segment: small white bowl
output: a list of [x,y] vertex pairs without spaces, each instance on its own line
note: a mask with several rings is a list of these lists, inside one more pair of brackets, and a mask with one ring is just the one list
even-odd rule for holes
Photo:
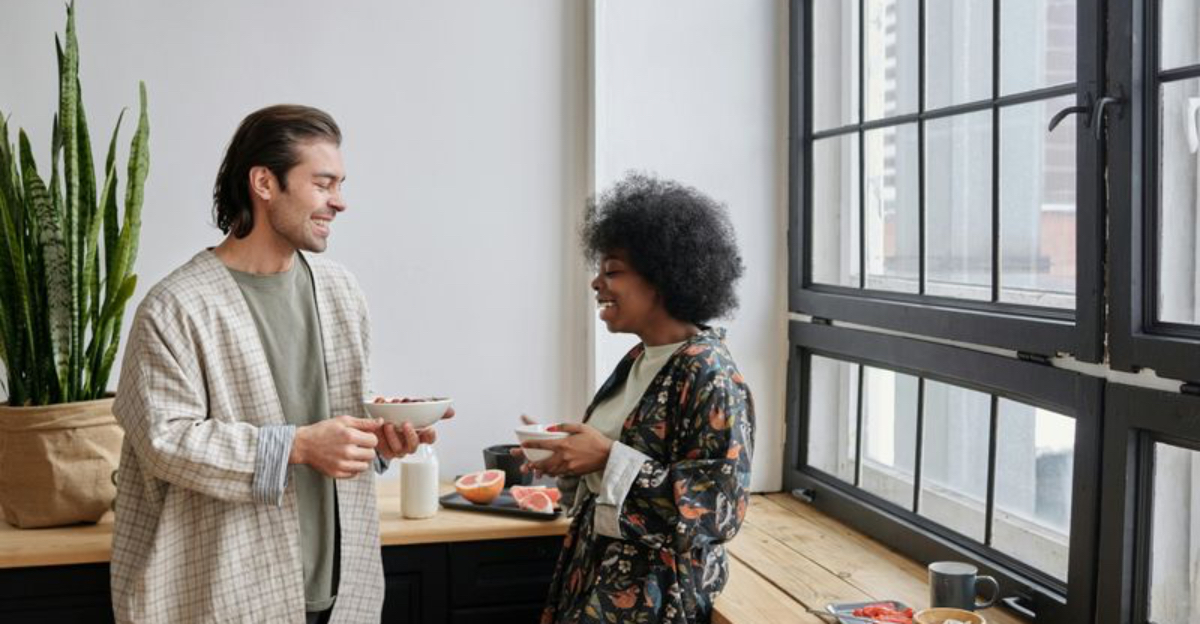
[[[554,425],[540,424],[518,426],[515,430],[518,439],[522,442],[537,440],[547,440],[562,439],[571,435],[567,432],[547,430]],[[541,449],[523,448],[523,452],[529,461],[542,461],[549,458],[553,455],[552,451]]]
[[930,608],[919,611],[914,614],[913,620],[914,624],[942,624],[947,620],[955,620],[972,624],[987,624],[987,620],[982,615],[972,612],[954,608]]
[[416,429],[421,429],[434,424],[443,416],[453,403],[452,399],[444,399],[404,403],[377,403],[370,401],[363,401],[370,416],[393,424],[398,428],[408,422]]

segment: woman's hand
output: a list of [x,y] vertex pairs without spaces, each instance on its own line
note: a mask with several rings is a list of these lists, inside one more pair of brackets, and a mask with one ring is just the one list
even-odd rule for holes
[[522,447],[549,450],[555,454],[546,460],[526,464],[538,475],[545,474],[553,476],[579,476],[603,470],[606,466],[613,442],[595,428],[585,424],[568,423],[554,426],[551,430],[571,433],[567,438],[555,440],[534,440],[523,442]]

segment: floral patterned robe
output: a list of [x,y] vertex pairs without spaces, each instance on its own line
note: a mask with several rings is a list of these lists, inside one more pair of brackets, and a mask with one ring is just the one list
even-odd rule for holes
[[[676,351],[652,382],[623,427],[618,441],[652,458],[643,464],[618,514],[622,541],[597,534],[593,520],[596,495],[585,488],[579,490],[583,499],[574,503],[575,518],[565,539],[541,623],[686,623],[711,621],[713,602],[725,585],[729,573],[723,544],[739,531],[747,506],[755,413],[750,392],[723,342],[724,330],[705,328]],[[587,409],[589,419],[595,406],[621,387],[643,347],[639,344],[624,357]],[[559,483],[565,495],[575,490],[574,483]]]

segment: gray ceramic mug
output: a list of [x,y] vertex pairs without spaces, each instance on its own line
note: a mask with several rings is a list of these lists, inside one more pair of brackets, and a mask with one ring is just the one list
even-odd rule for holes
[[[944,561],[931,563],[928,568],[931,607],[951,607],[971,611],[988,608],[994,605],[999,595],[999,586],[993,577],[977,574],[978,570],[975,566],[965,563]],[[978,587],[981,583],[990,587],[990,598],[981,603],[977,603]]]

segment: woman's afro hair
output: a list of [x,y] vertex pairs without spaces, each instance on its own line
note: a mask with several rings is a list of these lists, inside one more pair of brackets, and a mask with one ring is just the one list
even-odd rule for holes
[[734,231],[723,205],[691,187],[639,173],[631,173],[589,204],[582,230],[583,249],[588,260],[595,265],[607,254],[623,250],[634,270],[657,290],[668,313],[676,319],[700,325],[712,319],[729,316],[738,306],[734,285],[744,270]]

